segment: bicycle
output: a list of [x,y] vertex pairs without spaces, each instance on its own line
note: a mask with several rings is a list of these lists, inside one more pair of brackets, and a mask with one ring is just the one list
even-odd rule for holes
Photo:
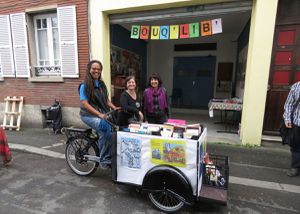
[[[99,165],[100,161],[100,149],[98,143],[98,136],[95,130],[91,128],[84,129],[78,128],[65,128],[64,131],[67,137],[67,140],[65,152],[66,161],[68,165],[75,174],[82,176],[88,176],[93,174],[97,169]],[[112,140],[115,134],[119,127],[112,122],[112,115],[115,111],[114,110],[105,114],[104,119],[111,125],[112,129]]]

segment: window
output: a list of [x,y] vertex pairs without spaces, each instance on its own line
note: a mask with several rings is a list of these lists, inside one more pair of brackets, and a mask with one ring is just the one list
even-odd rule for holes
[[[78,67],[77,30],[76,25],[76,10],[75,6],[69,6],[54,8],[52,5],[42,11],[33,8],[29,9],[25,12],[7,15],[0,15],[0,59],[2,63],[0,72],[0,76],[7,77],[26,78],[30,78],[30,81],[44,81],[49,76],[58,76],[61,78],[48,78],[49,81],[59,81],[63,78],[78,78],[79,74]],[[38,77],[43,75],[43,79]]]
[[35,67],[37,75],[60,75],[61,71],[59,41],[58,20],[56,14],[49,14],[47,15],[40,15],[34,16],[34,27],[35,35],[37,63]]

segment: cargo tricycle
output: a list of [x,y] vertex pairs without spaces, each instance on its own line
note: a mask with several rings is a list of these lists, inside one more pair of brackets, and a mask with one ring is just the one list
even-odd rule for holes
[[[161,136],[157,132],[153,133],[133,133],[127,130],[123,131],[118,130],[118,126],[111,124],[113,128],[111,143],[111,148],[112,162],[111,169],[112,181],[121,184],[131,185],[147,195],[151,203],[160,210],[166,212],[175,212],[187,205],[192,205],[197,202],[207,200],[226,205],[227,201],[227,193],[229,181],[229,172],[228,157],[217,155],[207,155],[206,151],[207,131],[205,127],[201,126],[201,131],[198,136],[194,136],[190,139]],[[99,165],[99,149],[96,132],[91,129],[73,128],[66,128],[67,142],[65,153],[66,161],[71,170],[78,175],[83,176],[88,176],[94,173]]]

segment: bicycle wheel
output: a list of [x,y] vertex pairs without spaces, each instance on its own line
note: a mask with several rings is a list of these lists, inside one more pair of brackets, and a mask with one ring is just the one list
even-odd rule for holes
[[72,139],[68,142],[65,152],[66,161],[71,170],[78,175],[83,176],[87,176],[93,174],[96,170],[99,164],[99,163],[94,161],[90,161],[85,158],[84,159],[84,155],[91,155],[100,157],[99,156],[99,150],[96,144],[94,143],[89,143],[88,139],[84,137],[80,137]]
[[173,194],[169,193],[166,191],[160,191],[158,192],[150,192],[149,191],[148,196],[151,202],[154,206],[160,210],[168,213],[172,212],[176,212],[182,208],[185,204],[180,199],[176,198]]

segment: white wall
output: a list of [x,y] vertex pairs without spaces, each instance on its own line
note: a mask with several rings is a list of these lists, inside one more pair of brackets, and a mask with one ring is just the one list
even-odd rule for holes
[[[237,43],[236,41],[237,35],[233,34],[219,34],[215,35],[206,37],[201,37],[194,39],[167,40],[149,40],[148,49],[148,61],[147,66],[148,77],[151,73],[156,72],[160,74],[164,84],[164,86],[167,90],[169,95],[171,94],[173,86],[173,57],[186,56],[205,56],[209,55],[216,56],[216,64],[215,77],[217,80],[217,68],[218,62],[230,62],[234,63],[233,74],[234,76],[236,59],[237,49]],[[174,52],[174,44],[189,44],[191,43],[217,43],[217,51],[201,51],[179,52]],[[220,97],[229,98],[231,93],[232,92],[219,93],[221,92],[216,92],[216,87],[217,81],[215,81],[215,87],[214,97]]]

